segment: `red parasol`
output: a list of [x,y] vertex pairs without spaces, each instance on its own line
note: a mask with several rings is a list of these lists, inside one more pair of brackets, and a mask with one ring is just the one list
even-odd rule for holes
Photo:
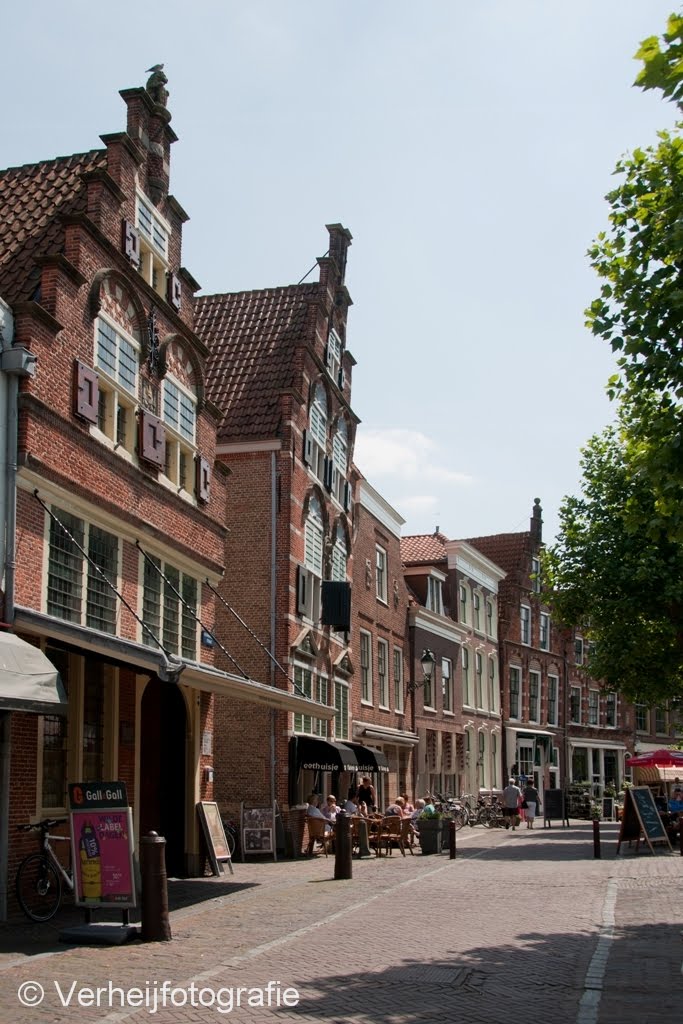
[[679,767],[683,770],[683,751],[663,749],[653,751],[649,751],[629,758],[626,763],[628,768],[635,767]]

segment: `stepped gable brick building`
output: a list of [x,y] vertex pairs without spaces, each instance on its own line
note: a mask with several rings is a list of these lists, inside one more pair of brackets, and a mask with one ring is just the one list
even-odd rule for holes
[[350,705],[349,689],[353,663],[349,646],[353,516],[351,463],[357,419],[350,406],[353,359],[347,347],[347,313],[351,300],[344,282],[350,234],[341,224],[329,225],[329,252],[318,260],[319,282],[198,298],[197,331],[211,352],[208,373],[208,397],[220,410],[216,459],[229,473],[226,559],[233,567],[219,587],[222,604],[219,631],[224,648],[253,676],[316,701],[327,711],[273,715],[266,709],[247,712],[230,700],[221,701],[216,730],[216,794],[223,808],[234,811],[238,802],[299,804],[313,788],[345,794],[358,764],[352,749],[337,745],[335,737],[348,736]]
[[[10,816],[0,824],[0,854],[9,854],[9,876],[27,847],[15,841],[15,824],[65,812],[68,783],[121,779],[134,809],[135,836],[152,829],[166,836],[169,872],[203,871],[204,857],[195,808],[197,800],[212,797],[214,692],[253,702],[270,701],[271,688],[234,668],[222,671],[216,662],[214,589],[225,571],[226,472],[214,466],[218,412],[206,396],[207,347],[195,332],[195,280],[182,266],[182,231],[187,215],[169,191],[171,145],[176,141],[158,71],[144,87],[123,90],[127,116],[125,130],[102,136],[103,149],[0,171],[0,292],[3,329],[0,388],[8,400],[0,418],[0,432],[9,449],[0,505],[4,628],[43,650],[60,674],[69,699],[49,715],[3,710],[15,705],[0,684],[0,722],[11,751],[9,772],[0,781]],[[311,705],[285,693],[295,707]]]

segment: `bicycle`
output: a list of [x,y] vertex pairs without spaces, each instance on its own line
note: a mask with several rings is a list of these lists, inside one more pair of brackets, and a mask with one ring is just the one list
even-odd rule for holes
[[240,839],[240,831],[239,824],[232,820],[223,819],[223,825],[230,856],[233,861],[239,853]]
[[50,840],[70,843],[70,836],[50,835],[49,829],[65,823],[68,819],[46,819],[34,824],[25,824],[17,826],[17,831],[28,832],[41,832],[41,850],[28,855],[21,862],[17,870],[15,885],[17,899],[22,910],[34,922],[46,922],[54,916],[61,905],[64,885],[70,891],[74,890],[73,872],[71,868],[64,868],[50,845]]

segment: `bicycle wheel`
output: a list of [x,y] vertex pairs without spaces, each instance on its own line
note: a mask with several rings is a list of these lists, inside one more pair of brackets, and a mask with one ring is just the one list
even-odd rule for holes
[[235,835],[232,828],[226,827],[225,832],[226,839],[231,859],[234,859],[236,848],[236,844]]
[[43,853],[34,853],[24,859],[18,869],[16,879],[16,895],[22,911],[33,921],[44,922],[52,918],[60,906],[62,895],[61,878],[48,858]]
[[468,819],[466,810],[463,808],[459,808],[453,811],[453,817],[455,821],[456,830],[460,830],[467,822]]

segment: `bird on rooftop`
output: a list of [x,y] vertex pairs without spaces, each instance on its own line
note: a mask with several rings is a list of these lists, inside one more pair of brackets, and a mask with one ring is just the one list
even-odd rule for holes
[[156,64],[149,68],[145,73],[156,73],[164,69],[164,63],[159,63],[161,64]]

